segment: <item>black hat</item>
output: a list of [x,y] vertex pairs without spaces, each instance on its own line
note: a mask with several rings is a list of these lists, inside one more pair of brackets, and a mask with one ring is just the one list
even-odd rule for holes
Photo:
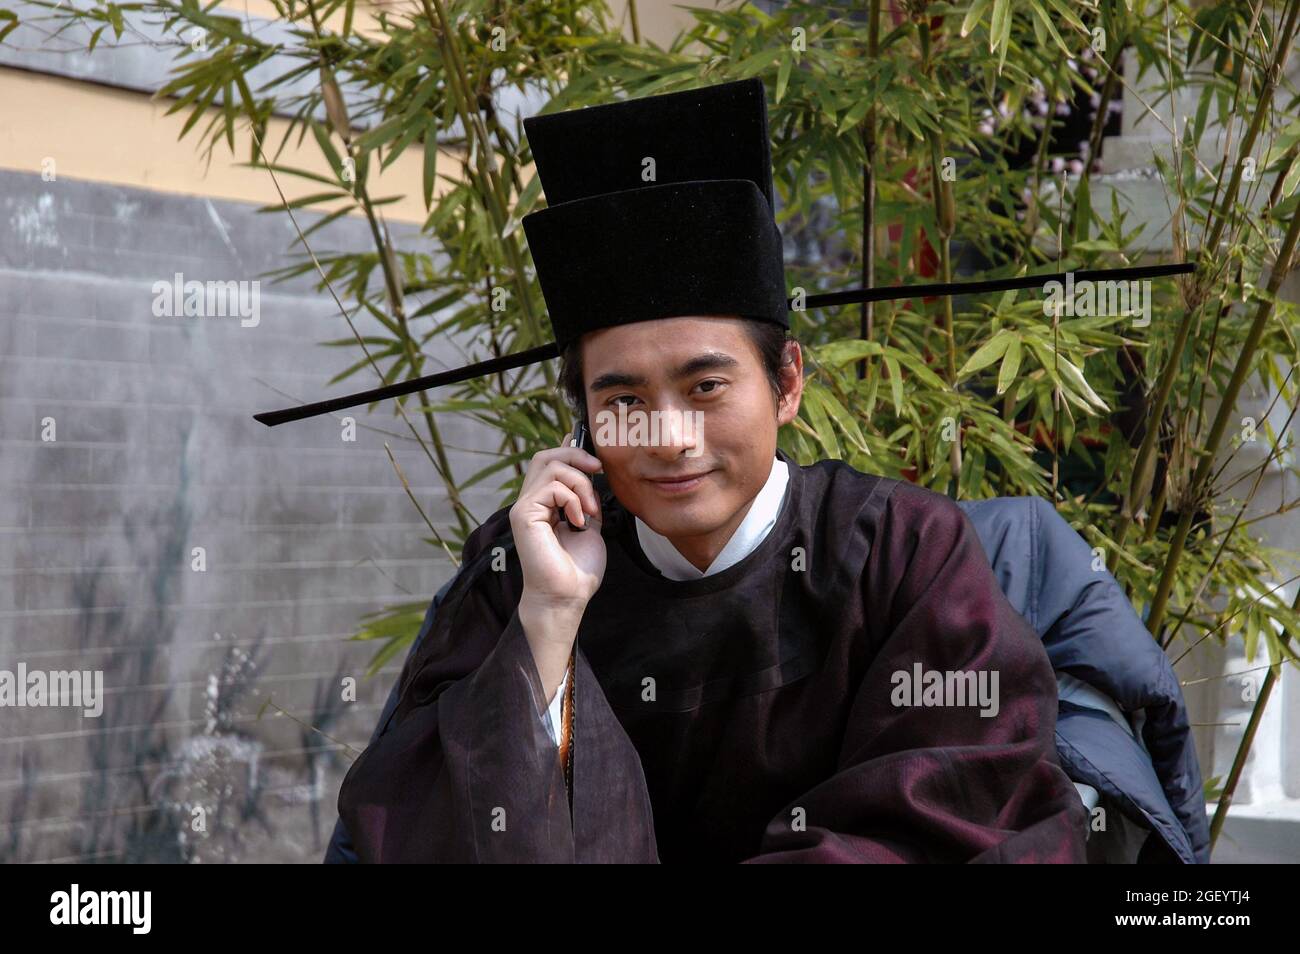
[[[554,342],[521,352],[334,399],[255,415],[256,420],[271,426],[527,365],[557,356],[565,346],[587,332],[628,323],[679,316],[736,315],[789,328],[790,301],[785,284],[781,235],[777,227],[765,95],[762,81],[756,78],[527,118],[524,125],[548,206],[522,219],[553,329]],[[1030,287],[1065,278],[1065,273],[979,281],[860,289],[804,297],[804,308]],[[1191,272],[1193,264],[1075,272],[1076,279],[1118,277],[1138,278]]]
[[765,94],[761,80],[749,80],[529,118],[523,122],[549,206],[522,219],[559,350],[591,330],[672,316],[735,315],[789,327],[781,235],[776,225]]

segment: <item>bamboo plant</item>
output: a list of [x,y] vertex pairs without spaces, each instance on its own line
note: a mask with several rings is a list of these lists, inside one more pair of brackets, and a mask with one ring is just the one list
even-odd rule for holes
[[[1268,654],[1267,675],[1226,783],[1206,783],[1225,814],[1280,666],[1299,661],[1290,644],[1299,618],[1289,601],[1248,584],[1287,575],[1246,514],[1267,467],[1291,467],[1283,437],[1242,394],[1255,378],[1295,414],[1300,384],[1278,369],[1296,365],[1296,309],[1279,294],[1296,256],[1300,131],[1289,73],[1300,1],[1051,0],[865,3],[858,10],[792,1],[771,14],[749,3],[690,9],[691,22],[664,48],[641,36],[636,2],[629,4],[626,31],[602,0],[506,3],[489,0],[420,0],[375,8],[349,0],[270,0],[289,31],[284,41],[259,40],[241,18],[191,0],[154,0],[72,9],[41,1],[45,19],[83,30],[87,47],[123,40],[132,14],[157,19],[176,40],[175,77],[158,93],[209,157],[251,132],[250,163],[272,176],[320,185],[312,195],[267,206],[268,215],[303,214],[298,262],[277,277],[311,274],[341,303],[341,335],[322,343],[357,353],[346,376],[386,382],[422,374],[431,341],[474,333],[483,344],[467,361],[544,344],[549,331],[519,223],[542,199],[522,130],[498,111],[502,90],[531,91],[556,110],[755,76],[765,80],[791,293],[876,284],[1073,270],[1162,258],[1200,263],[1187,279],[1156,282],[1153,321],[1047,314],[1041,295],[1011,291],[987,299],[913,301],[793,317],[809,373],[799,418],[780,433],[781,447],[802,463],[828,457],[963,498],[1034,494],[1050,499],[1123,584],[1155,639],[1181,657],[1233,639]],[[514,498],[528,457],[557,441],[571,423],[550,363],[410,399],[396,408],[452,503],[451,526],[428,524],[431,544],[454,558],[478,519],[463,502],[467,489],[494,480],[502,507]],[[1154,159],[1171,214],[1165,238],[1132,221],[1118,186],[1097,180],[1110,105],[1124,99],[1165,129],[1171,153]],[[371,175],[413,147],[423,149],[422,178],[402,184],[428,211],[417,242],[397,247]],[[498,434],[498,454],[475,474],[452,473],[441,423],[465,415]],[[375,670],[409,646],[426,609],[419,601],[365,619],[358,637],[379,640]],[[310,240],[326,223],[349,213],[367,221],[372,249],[316,255]],[[1262,420],[1266,459],[1245,477],[1227,480],[1244,416]],[[1057,144],[1059,108],[1092,99],[1096,110],[1082,148]],[[289,137],[318,149],[332,172],[323,176],[281,160]],[[1166,121],[1164,104],[1193,93],[1196,114]],[[364,312],[383,330],[363,337],[345,317]],[[280,142],[266,141],[271,116],[288,117]],[[1224,133],[1218,153],[1201,147],[1214,129]],[[208,37],[201,50],[184,39],[194,29]]]

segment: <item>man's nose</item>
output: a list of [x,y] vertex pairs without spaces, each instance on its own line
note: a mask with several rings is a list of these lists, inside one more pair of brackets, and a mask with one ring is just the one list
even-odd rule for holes
[[654,412],[657,418],[657,434],[651,429],[651,440],[647,449],[652,456],[662,460],[672,460],[682,456],[698,456],[702,436],[694,418],[694,411],[673,405],[659,407]]

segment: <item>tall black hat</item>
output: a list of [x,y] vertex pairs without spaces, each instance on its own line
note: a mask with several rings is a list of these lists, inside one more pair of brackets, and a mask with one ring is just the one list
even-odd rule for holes
[[[522,219],[553,329],[553,343],[467,366],[308,405],[257,414],[254,418],[271,426],[531,364],[557,356],[565,346],[587,332],[628,323],[679,316],[736,315],[789,327],[790,301],[785,284],[781,236],[774,219],[775,204],[764,85],[754,78],[684,91],[530,117],[523,122],[548,206]],[[1032,287],[1067,278],[1064,273],[979,281],[869,288],[806,296],[804,308]],[[1191,272],[1193,264],[1182,264],[1075,272],[1075,280],[1154,277]]]
[[761,80],[750,80],[534,117],[523,122],[549,206],[522,220],[559,350],[584,333],[611,326],[673,316],[734,315],[789,326],[781,236],[776,224],[765,95]]

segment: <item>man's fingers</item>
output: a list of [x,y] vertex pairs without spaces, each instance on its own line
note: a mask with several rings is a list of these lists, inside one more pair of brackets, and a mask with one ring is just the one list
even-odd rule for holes
[[538,481],[544,486],[545,482],[558,481],[578,494],[581,499],[580,509],[585,510],[589,513],[598,515],[600,511],[599,499],[588,475],[563,461],[552,459],[537,475]]
[[580,497],[576,492],[559,480],[554,480],[544,488],[549,496],[546,505],[549,512],[553,513],[556,507],[563,508],[571,522],[576,526],[585,526],[586,519]]
[[[559,460],[585,471],[598,472],[603,466],[597,457],[579,448],[563,446],[555,448],[550,448],[540,451],[532,457],[533,466],[542,466],[553,460]],[[566,444],[572,435],[566,435],[565,440]]]
[[559,521],[557,509],[564,509],[570,520],[576,520],[575,513],[582,513],[581,499],[575,491],[558,480],[554,480],[530,490],[527,495],[521,495],[511,510],[512,523],[517,522],[521,527],[530,523],[542,522],[554,528]]
[[[546,520],[553,528],[558,521],[555,510],[562,507],[570,523],[576,527],[586,527],[589,514],[599,519],[601,512],[600,501],[589,476],[603,469],[599,459],[580,448],[563,446],[540,451],[531,459],[516,505],[518,514],[528,520]],[[565,443],[572,437],[566,434]]]

